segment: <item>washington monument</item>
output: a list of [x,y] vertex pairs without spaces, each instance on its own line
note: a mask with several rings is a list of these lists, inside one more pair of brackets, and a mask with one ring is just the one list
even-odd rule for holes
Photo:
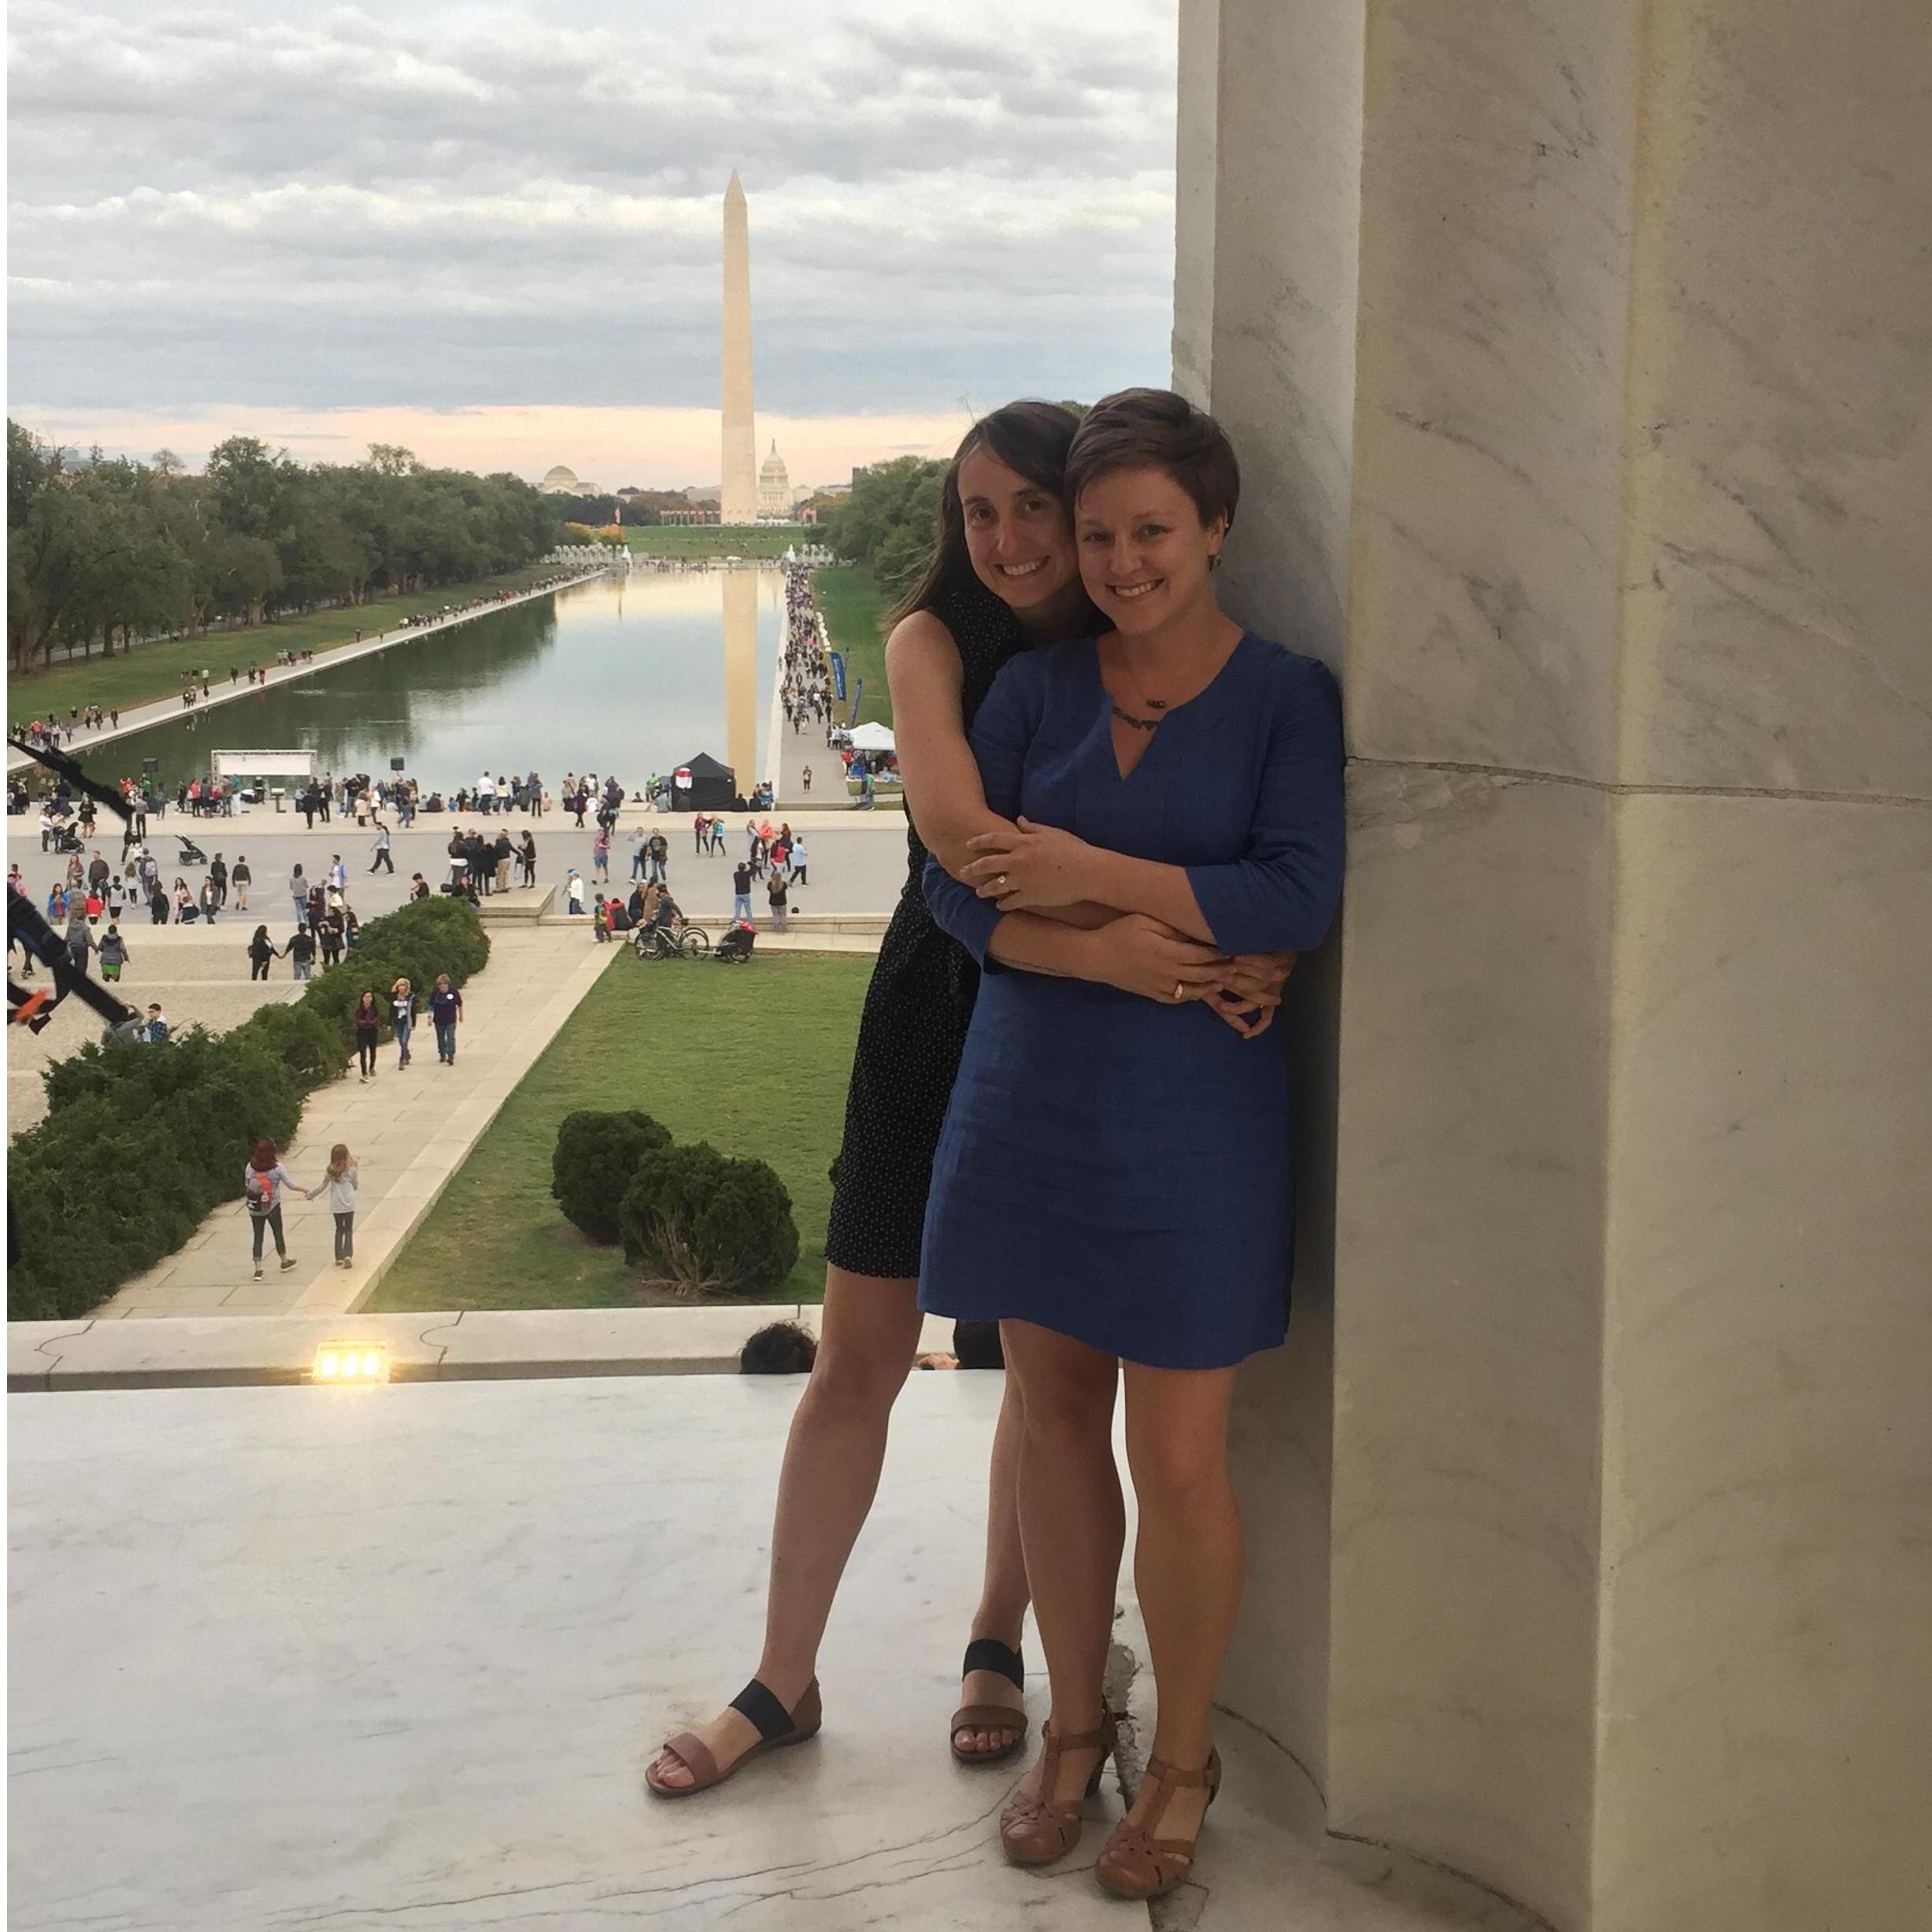
[[724,525],[750,525],[756,520],[756,465],[753,401],[747,203],[738,176],[734,169],[724,196],[723,226],[722,479],[720,520]]

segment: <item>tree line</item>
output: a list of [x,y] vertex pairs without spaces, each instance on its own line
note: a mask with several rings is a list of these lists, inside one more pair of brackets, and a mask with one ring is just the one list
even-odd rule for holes
[[217,617],[251,624],[326,603],[357,605],[374,594],[413,591],[494,574],[535,561],[557,545],[561,527],[553,502],[518,476],[428,468],[400,446],[372,444],[361,464],[304,465],[250,436],[232,436],[213,450],[198,476],[166,450],[146,464],[94,450],[82,461],[8,420],[8,650],[15,673],[45,668],[54,646],[104,653],[157,634],[198,635]]
[[856,475],[849,495],[833,510],[824,527],[825,539],[842,555],[867,568],[890,606],[915,585],[931,554],[938,526],[940,489],[946,464],[935,460],[906,456],[874,465]]

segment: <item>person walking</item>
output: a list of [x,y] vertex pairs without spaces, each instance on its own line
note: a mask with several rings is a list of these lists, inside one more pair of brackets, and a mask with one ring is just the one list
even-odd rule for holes
[[206,875],[198,894],[198,904],[202,920],[209,924],[214,923],[221,900],[211,875]]
[[345,911],[341,907],[332,907],[326,914],[316,931],[323,967],[325,970],[339,962],[343,955],[345,940]]
[[283,1199],[284,1190],[301,1190],[301,1186],[282,1164],[273,1140],[265,1138],[258,1140],[244,1169],[243,1187],[245,1202],[250,1223],[254,1279],[261,1279],[265,1230],[272,1235],[281,1269],[285,1271],[297,1265],[287,1250],[283,1217]]
[[116,923],[111,919],[96,948],[103,981],[109,983],[118,983],[122,969],[131,957],[125,940]]
[[517,855],[522,886],[533,889],[536,882],[538,852],[533,834],[527,828],[523,835]]
[[648,846],[647,879],[660,885],[668,886],[668,841],[661,831],[653,831],[650,835]]
[[346,869],[340,854],[331,854],[331,861],[325,875],[326,886],[334,891],[346,891]]
[[807,870],[809,861],[805,841],[801,835],[794,838],[790,848],[790,883],[795,886],[804,886],[807,883]]
[[245,912],[248,909],[248,890],[252,881],[252,872],[243,855],[238,853],[238,858],[229,875],[229,880],[234,890],[238,909]]
[[811,789],[812,778],[812,768],[809,764],[802,768],[801,772],[802,790],[808,794]]
[[600,829],[594,838],[592,850],[592,876],[601,882],[609,883],[609,835],[606,831]]
[[327,1190],[334,1223],[334,1257],[335,1265],[346,1268],[353,1266],[353,1242],[359,1170],[357,1163],[346,1143],[338,1142],[331,1148],[329,1162],[322,1180],[305,1193],[305,1199],[313,1200]]
[[298,922],[305,920],[308,916],[310,885],[300,862],[294,862],[287,886],[294,907],[294,916]]
[[733,876],[733,904],[732,917],[735,923],[753,923],[751,896],[752,875],[749,864],[742,861],[735,870]]
[[416,1010],[411,983],[405,976],[394,982],[390,1003],[390,1013],[392,1033],[398,1048],[398,1071],[405,1070],[410,1064],[410,1038]]
[[789,891],[783,870],[775,865],[770,872],[767,888],[772,927],[774,932],[783,933],[788,931]]
[[365,1083],[375,1076],[382,1010],[373,989],[364,989],[352,1015],[352,1026],[357,1051],[360,1083]]
[[228,893],[230,874],[221,853],[217,852],[209,869],[209,876],[216,888],[217,908],[225,908]]
[[77,895],[70,895],[68,917],[65,934],[65,942],[70,964],[75,972],[85,975],[90,953],[97,949],[95,938],[87,919],[84,900]]
[[312,928],[305,923],[298,924],[288,942],[281,950],[281,955],[290,958],[293,978],[297,981],[306,981],[311,975],[316,951],[316,942]]
[[379,870],[384,870],[394,875],[390,832],[387,825],[379,825],[373,847],[373,859],[369,871],[372,875]]
[[580,916],[585,912],[585,887],[581,876],[576,868],[570,868],[566,886],[567,912],[573,916]]
[[278,955],[276,949],[269,938],[266,925],[258,925],[248,943],[246,950],[250,963],[250,981],[267,981],[269,976],[269,964]]
[[631,840],[631,865],[630,877],[634,880],[643,880],[646,875],[648,853],[648,835],[644,827],[640,824],[634,828]]
[[453,987],[448,973],[439,974],[428,1001],[440,1063],[453,1066],[456,1055],[457,1031],[462,1018],[463,1002],[461,993]]

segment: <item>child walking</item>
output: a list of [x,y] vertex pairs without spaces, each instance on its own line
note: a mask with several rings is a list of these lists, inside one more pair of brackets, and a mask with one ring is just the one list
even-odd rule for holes
[[[282,1269],[286,1271],[297,1265],[287,1250],[282,1212],[283,1190],[300,1186],[282,1164],[274,1141],[265,1138],[257,1141],[244,1171],[244,1194],[251,1227],[254,1279],[261,1279],[265,1230],[272,1234]],[[158,1013],[158,1007],[150,1006],[150,1012]]]
[[353,1266],[353,1235],[359,1170],[358,1164],[346,1143],[337,1143],[331,1148],[329,1162],[323,1180],[305,1194],[311,1201],[328,1190],[334,1222],[334,1253],[336,1266],[347,1268]]

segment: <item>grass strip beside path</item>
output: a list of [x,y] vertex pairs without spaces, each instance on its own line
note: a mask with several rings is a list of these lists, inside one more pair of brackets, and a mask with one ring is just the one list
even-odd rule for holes
[[664,1292],[642,1290],[618,1249],[593,1245],[564,1219],[549,1192],[557,1129],[564,1116],[579,1108],[642,1108],[682,1142],[706,1140],[724,1154],[766,1160],[788,1188],[801,1240],[801,1258],[776,1300],[817,1303],[823,1297],[829,1166],[842,1138],[846,1090],[872,957],[763,954],[740,968],[708,960],[642,964],[630,957],[614,961],[517,1087],[379,1286],[368,1307],[380,1311],[687,1305]]
[[846,654],[849,693],[853,680],[862,679],[864,686],[857,722],[875,720],[890,727],[893,720],[892,702],[886,678],[883,619],[886,603],[868,571],[857,566],[833,566],[815,571],[812,583],[833,648]]
[[142,704],[180,697],[181,669],[207,668],[212,684],[227,686],[230,665],[272,664],[276,652],[308,650],[320,656],[332,650],[394,627],[410,617],[504,589],[519,590],[561,571],[557,564],[539,563],[487,578],[399,595],[372,598],[361,605],[282,618],[257,626],[208,631],[199,638],[157,641],[24,675],[9,673],[7,682],[7,716],[16,724],[53,712],[64,721],[69,708],[91,703],[125,712]]

